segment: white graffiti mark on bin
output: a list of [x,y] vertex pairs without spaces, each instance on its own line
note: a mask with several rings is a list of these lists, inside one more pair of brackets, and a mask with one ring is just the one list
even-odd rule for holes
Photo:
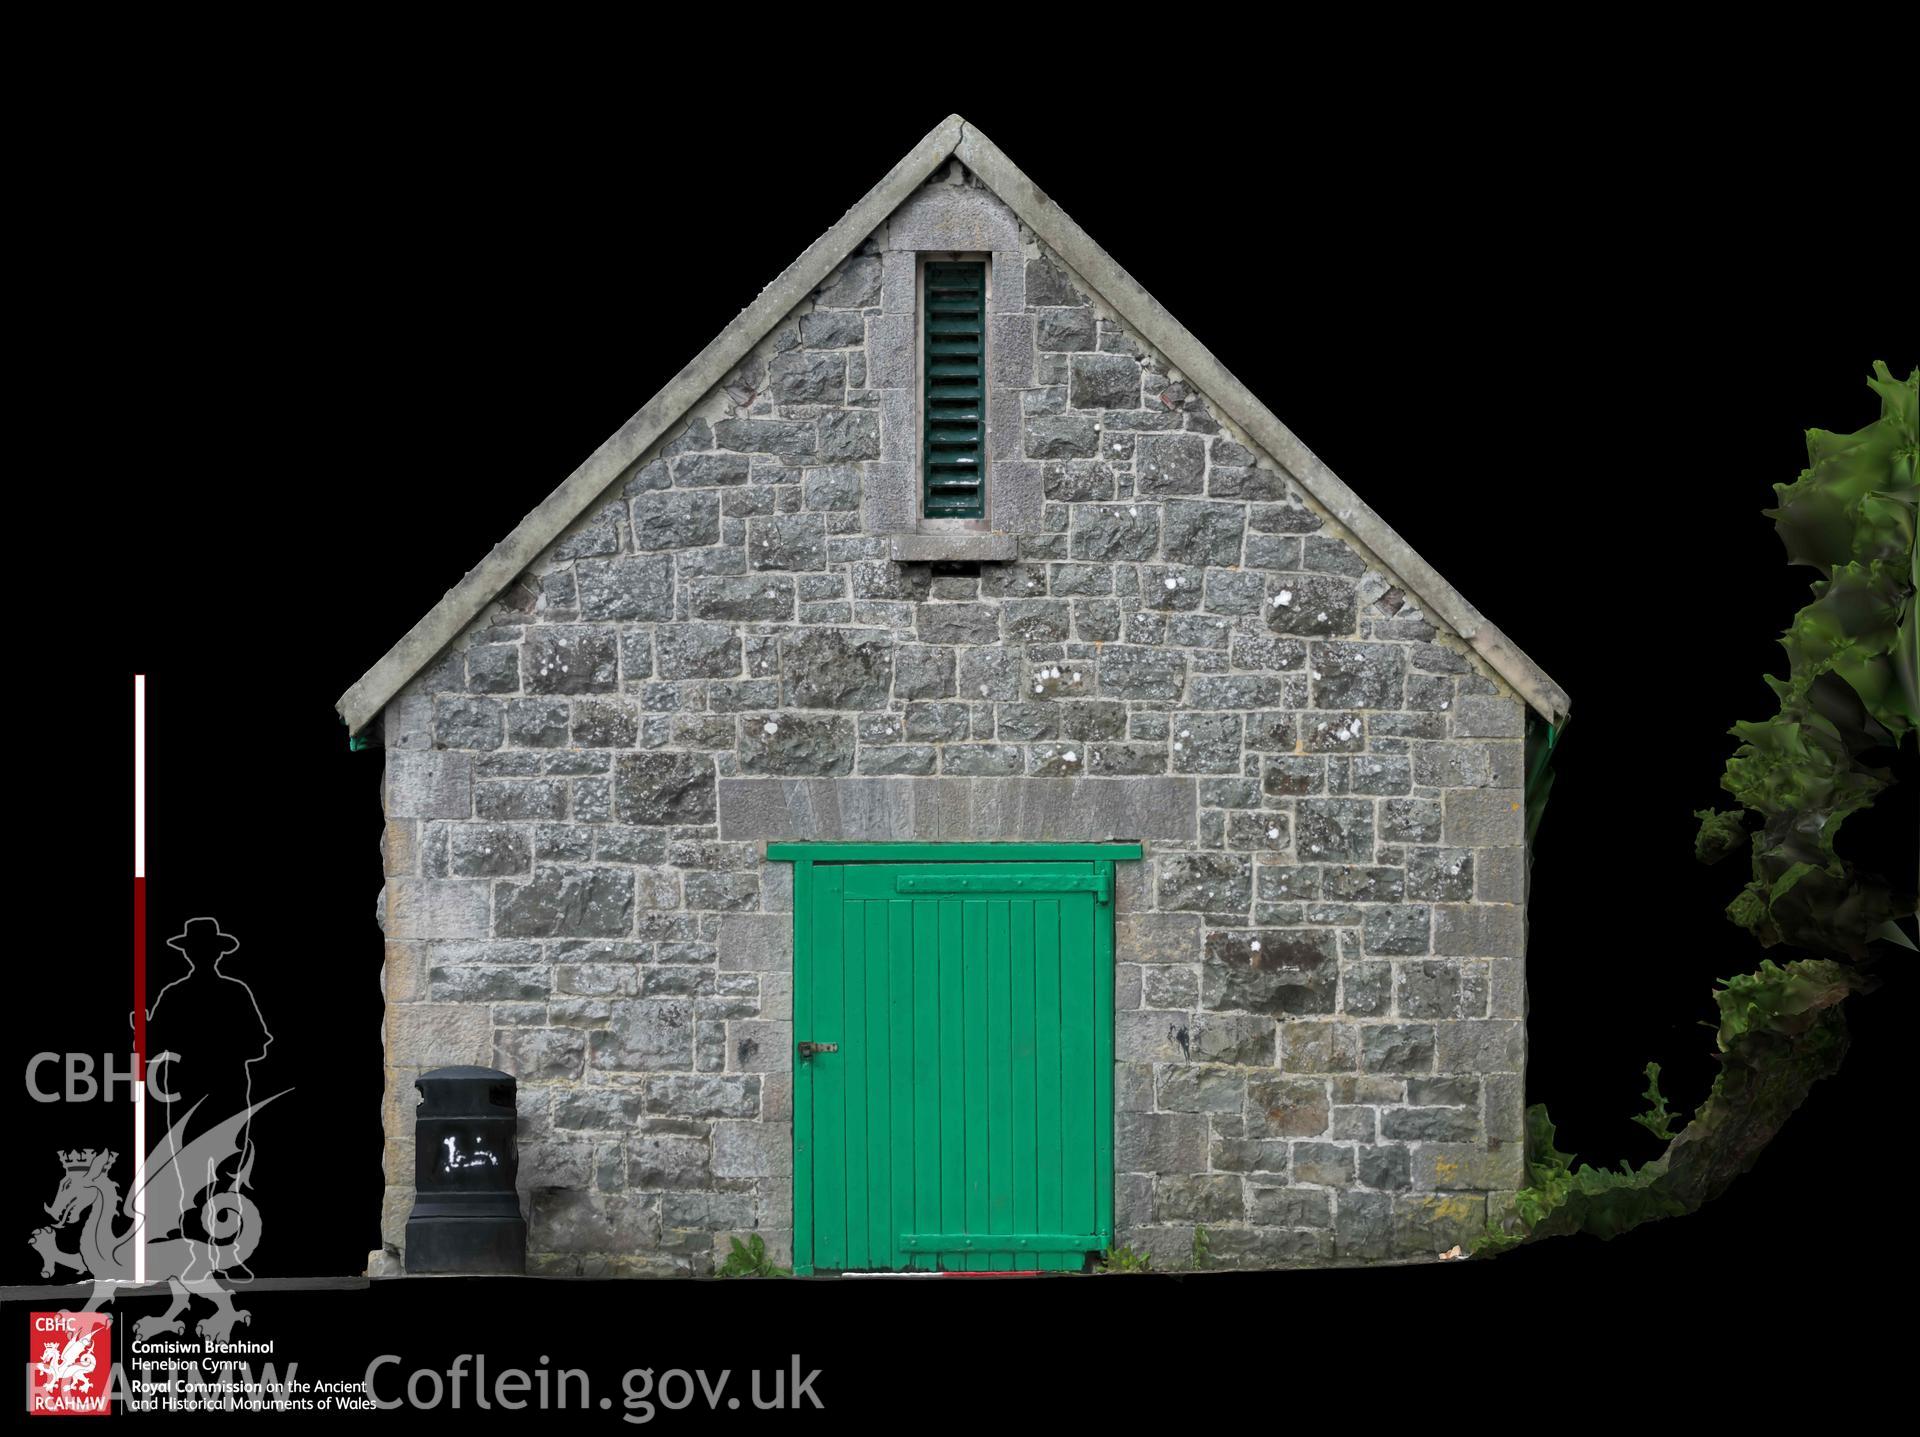
[[476,1145],[470,1153],[461,1153],[455,1136],[450,1134],[443,1139],[446,1156],[440,1167],[443,1172],[469,1168],[498,1166],[500,1160],[498,1156],[481,1146]]

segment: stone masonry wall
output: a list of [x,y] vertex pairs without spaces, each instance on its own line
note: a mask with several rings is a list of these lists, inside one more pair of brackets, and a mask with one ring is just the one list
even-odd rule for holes
[[[536,1273],[701,1273],[730,1235],[759,1230],[784,1262],[791,1243],[791,880],[761,847],[777,838],[1144,839],[1147,860],[1122,866],[1117,906],[1116,1238],[1182,1267],[1203,1224],[1218,1266],[1430,1255],[1471,1236],[1521,1185],[1524,1037],[1521,703],[1287,479],[1087,293],[1087,287],[957,166],[918,193],[384,713],[387,1196],[382,1235],[397,1248],[411,1198],[413,1077],[441,1063],[492,1063],[520,1076],[521,1168]],[[1018,562],[949,566],[892,563],[886,535],[914,528],[915,250],[991,252],[992,527],[1019,535]]]

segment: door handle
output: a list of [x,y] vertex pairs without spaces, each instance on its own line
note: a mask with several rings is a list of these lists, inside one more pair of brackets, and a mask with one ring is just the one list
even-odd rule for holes
[[838,1043],[803,1041],[797,1044],[798,1055],[803,1058],[811,1057],[817,1053],[838,1053],[839,1047]]

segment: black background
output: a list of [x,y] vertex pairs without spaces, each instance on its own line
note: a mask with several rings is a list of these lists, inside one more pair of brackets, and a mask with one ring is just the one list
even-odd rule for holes
[[[1764,956],[1719,914],[1742,875],[1693,863],[1691,810],[1714,804],[1731,722],[1773,711],[1760,675],[1783,666],[1774,638],[1807,595],[1760,511],[1803,464],[1805,427],[1855,430],[1879,412],[1862,380],[1876,358],[1905,374],[1919,359],[1910,241],[1878,203],[1889,155],[1865,130],[1632,87],[1298,96],[1113,103],[1113,124],[1066,123],[1057,108],[937,94],[923,107],[821,102],[787,125],[716,93],[712,116],[642,87],[589,114],[382,101],[232,112],[207,99],[91,158],[67,241],[86,274],[49,363],[70,376],[103,463],[47,484],[78,562],[49,583],[66,619],[15,634],[26,684],[58,684],[37,740],[62,757],[20,777],[43,860],[82,878],[73,893],[22,892],[45,928],[22,958],[35,989],[8,1016],[14,1052],[125,1050],[130,674],[149,673],[151,955],[158,984],[182,920],[212,913],[245,944],[227,969],[249,979],[275,1038],[264,1091],[295,1087],[259,1143],[260,1276],[357,1273],[379,1238],[379,753],[349,753],[334,699],[533,506],[956,103],[1401,533],[1566,688],[1574,704],[1537,853],[1530,913],[1530,1100],[1549,1103],[1564,1147],[1597,1164],[1651,1158],[1659,1145],[1632,1122],[1650,1058],[1683,1112],[1711,1082],[1710,985]],[[1906,1149],[1905,965],[1879,995],[1850,1005],[1855,1049],[1749,1175],[1707,1211],[1614,1241],[1562,1240],[1461,1269],[1337,1273],[1029,1286],[1009,1305],[996,1284],[794,1284],[777,1297],[767,1362],[799,1327],[841,1373],[844,1414],[922,1379],[889,1358],[946,1321],[1085,1355],[1114,1321],[1169,1346],[1166,1383],[1090,1355],[1076,1400],[1200,1406],[1210,1373],[1314,1356],[1347,1322],[1377,1320],[1416,1385],[1422,1365],[1475,1388],[1506,1344],[1564,1359],[1839,1320],[1847,1271],[1905,1261],[1876,1193]],[[365,1350],[369,1321],[520,1355],[531,1334],[582,1323],[622,1354],[620,1322],[677,1334],[674,1362],[745,1365],[753,1355],[692,1337],[748,1302],[735,1285],[519,1285],[495,1299],[443,1282],[397,1295],[258,1298],[317,1368]],[[59,1178],[54,1147],[126,1143],[123,1107],[23,1104],[12,1225],[25,1234]],[[1890,863],[1912,864],[1912,786],[1869,835]],[[37,1282],[37,1263],[19,1247],[0,1283]]]

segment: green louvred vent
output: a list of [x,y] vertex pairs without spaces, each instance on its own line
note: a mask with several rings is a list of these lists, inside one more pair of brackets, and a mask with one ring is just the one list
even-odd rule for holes
[[924,375],[923,456],[924,512],[925,517],[984,518],[986,265],[982,262],[928,262],[924,275]]

